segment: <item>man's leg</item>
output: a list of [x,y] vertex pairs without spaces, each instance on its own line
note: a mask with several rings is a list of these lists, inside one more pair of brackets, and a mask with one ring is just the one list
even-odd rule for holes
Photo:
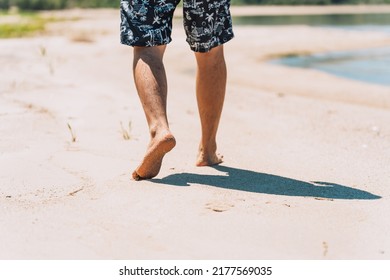
[[167,82],[165,70],[163,63],[163,57],[166,46],[156,46],[154,47],[134,47],[134,58],[133,67],[134,79],[138,94],[144,110],[148,124],[151,138],[145,155],[142,162],[133,173],[132,175],[135,180],[149,179],[156,176],[160,170],[164,155],[172,149],[176,143],[175,139],[169,129],[166,110],[167,106]]
[[196,92],[202,131],[202,135],[199,148],[199,152],[196,164],[198,166],[206,166],[218,164],[222,162],[222,156],[220,156],[216,153],[217,147],[216,140],[216,136],[224,101],[226,86],[226,67],[223,50],[223,46],[221,45],[205,53],[196,52],[197,66]]

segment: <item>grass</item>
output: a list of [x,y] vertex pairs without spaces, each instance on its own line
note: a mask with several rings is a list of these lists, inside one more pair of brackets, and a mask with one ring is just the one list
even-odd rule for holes
[[44,31],[46,25],[42,22],[35,22],[33,23],[29,23],[7,24],[0,24],[0,38],[13,38],[24,37],[28,36]]
[[131,120],[128,124],[128,130],[124,128],[123,124],[121,121],[120,123],[122,136],[124,140],[130,140],[131,138],[131,133],[132,125]]
[[71,140],[72,142],[76,142],[77,139],[75,134],[70,124],[68,122],[67,125],[71,135]]
[[2,16],[1,15],[0,28],[0,38],[14,38],[27,37],[39,34],[45,31],[46,24],[62,20],[52,17],[43,17],[36,13],[24,13],[11,14],[3,12],[0,12]]

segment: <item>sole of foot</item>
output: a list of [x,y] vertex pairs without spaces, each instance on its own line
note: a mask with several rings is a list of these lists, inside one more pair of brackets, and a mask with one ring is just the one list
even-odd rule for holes
[[141,163],[132,174],[133,179],[137,181],[154,178],[159,172],[161,168],[163,158],[164,158],[165,154],[172,150],[176,146],[176,141],[174,137],[171,133],[168,133],[163,136],[159,138],[152,141]]

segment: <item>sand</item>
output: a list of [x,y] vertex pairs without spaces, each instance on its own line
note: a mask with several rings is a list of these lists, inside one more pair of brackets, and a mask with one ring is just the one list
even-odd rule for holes
[[[131,179],[131,174],[142,158],[148,139],[146,122],[133,84],[131,68],[132,50],[119,44],[117,10],[87,11],[79,20],[52,24],[47,34],[31,38],[0,40],[0,259],[390,259],[390,223],[386,214],[390,209],[390,88],[340,78],[317,71],[297,69],[267,64],[268,58],[289,53],[310,53],[390,45],[390,37],[384,34],[353,31],[292,26],[271,27],[235,26],[235,38],[225,46],[228,71],[228,89],[218,137],[218,147],[225,161],[220,167],[194,167],[200,131],[194,89],[195,60],[187,45],[179,18],[175,23],[173,41],[167,49],[165,60],[169,84],[169,121],[178,144],[165,158],[160,174],[153,180],[137,182]],[[284,8],[264,8],[283,14]],[[81,16],[80,10],[62,13]],[[349,12],[356,12],[361,7],[349,7]],[[323,11],[321,7],[306,12]]]

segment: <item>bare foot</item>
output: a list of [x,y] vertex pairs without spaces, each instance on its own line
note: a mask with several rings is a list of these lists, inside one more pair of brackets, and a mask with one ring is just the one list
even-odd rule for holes
[[223,162],[223,156],[215,152],[209,153],[204,152],[202,149],[200,149],[196,163],[196,166],[210,166],[217,165]]
[[174,137],[170,132],[166,132],[159,136],[156,135],[156,137],[152,139],[150,143],[146,153],[141,163],[133,173],[132,175],[133,179],[138,181],[140,180],[149,179],[155,177],[159,173],[164,155],[170,151],[176,145],[176,141]]

